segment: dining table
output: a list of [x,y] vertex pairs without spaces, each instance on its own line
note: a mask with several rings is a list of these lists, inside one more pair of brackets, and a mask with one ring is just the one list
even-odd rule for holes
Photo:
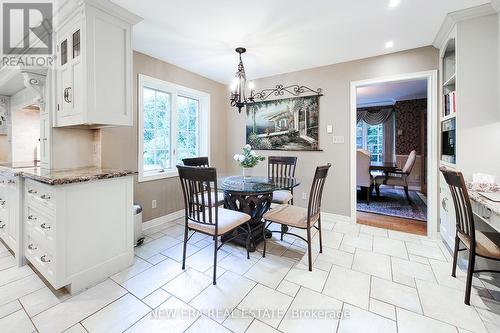
[[397,171],[397,166],[396,162],[384,162],[372,161],[370,164],[370,171],[381,171],[385,173],[386,174]]
[[[249,223],[251,230],[250,252],[254,252],[257,246],[263,239],[263,231],[264,225],[263,220],[263,216],[271,207],[273,192],[280,190],[290,190],[300,184],[299,179],[292,177],[272,177],[252,176],[248,177],[242,176],[227,176],[218,179],[218,189],[224,193],[224,208],[242,212],[250,215],[251,219]],[[246,247],[247,230],[238,228],[230,234],[222,237],[222,242],[234,237],[233,242]],[[271,234],[270,232],[265,236],[270,238]]]

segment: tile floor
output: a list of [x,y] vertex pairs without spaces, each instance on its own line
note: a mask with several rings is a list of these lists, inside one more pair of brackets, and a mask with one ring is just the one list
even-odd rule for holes
[[212,263],[212,240],[206,236],[196,235],[189,241],[186,271],[181,270],[182,219],[147,231],[145,244],[137,249],[134,265],[99,284],[76,295],[70,295],[63,290],[54,291],[28,266],[17,268],[9,251],[0,243],[0,332],[38,332],[42,333],[71,332],[235,332],[341,332],[455,332],[500,332],[500,288],[487,275],[475,280],[471,307],[463,305],[465,273],[461,270],[455,279],[450,276],[451,257],[442,243],[418,236],[342,222],[324,222],[324,254],[318,254],[318,236],[314,237],[314,270],[308,273],[304,242],[290,237],[268,241],[268,257],[262,258],[258,250],[247,261],[244,249],[229,245],[223,247],[218,257],[218,286],[211,285]]

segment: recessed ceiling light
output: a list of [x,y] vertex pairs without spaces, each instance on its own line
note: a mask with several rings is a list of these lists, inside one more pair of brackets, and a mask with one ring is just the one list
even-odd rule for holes
[[385,48],[386,48],[388,49],[393,47],[394,45],[394,43],[391,39],[389,42],[388,40],[385,44]]
[[399,0],[390,0],[389,3],[389,8],[394,8],[398,6],[399,5],[401,1]]

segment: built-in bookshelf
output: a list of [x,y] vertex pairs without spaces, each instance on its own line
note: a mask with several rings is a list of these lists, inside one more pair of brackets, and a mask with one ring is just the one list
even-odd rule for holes
[[442,80],[443,84],[442,91],[442,112],[441,116],[443,120],[451,118],[455,116],[457,108],[456,103],[456,67],[455,44],[455,39],[450,39],[446,47],[446,49],[442,58]]
[[442,85],[441,90],[442,94],[441,99],[441,139],[441,164],[454,165],[456,162],[456,123],[457,107],[456,84],[457,84],[456,47],[455,38],[450,38],[445,45],[443,53],[441,55],[441,81]]

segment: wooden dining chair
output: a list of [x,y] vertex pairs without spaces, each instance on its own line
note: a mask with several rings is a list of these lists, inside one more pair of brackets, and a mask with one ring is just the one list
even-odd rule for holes
[[[285,232],[285,234],[291,235],[299,238],[307,242],[308,248],[308,253],[309,271],[312,271],[311,236],[311,228],[314,227],[319,231],[320,253],[322,253],[321,217],[321,203],[324,185],[331,163],[324,166],[318,166],[316,169],[310,192],[308,207],[306,208],[285,204],[280,205],[264,214],[264,223],[269,223],[264,225],[263,232],[264,238],[263,257],[265,257],[266,251],[266,233],[267,229],[272,223],[276,223],[287,226],[307,230],[307,239],[293,233]],[[284,232],[282,231],[270,231],[273,232]],[[315,225],[317,221],[318,226]]]
[[[247,234],[246,248],[247,250],[247,259],[249,259],[249,248],[251,240],[250,215],[240,212],[219,207],[213,203],[213,197],[205,194],[210,193],[217,192],[217,176],[215,168],[209,168],[186,166],[177,165],[182,189],[185,208],[185,229],[184,236],[182,270],[185,269],[187,243],[194,233],[197,232],[207,235],[212,236],[214,241],[213,284],[216,284],[217,251],[226,243],[242,234],[237,234],[232,237],[229,237],[218,245],[218,240],[219,236],[228,235],[237,228],[242,227],[243,232]],[[195,231],[189,236],[188,238],[189,231]],[[242,226],[246,224],[246,229]]]
[[191,158],[186,158],[182,159],[183,164],[186,166],[206,167],[208,168],[209,166],[209,162],[208,157],[195,157]]
[[[456,278],[456,271],[458,251],[469,250],[465,297],[465,304],[470,305],[470,301],[473,273],[487,272],[494,273],[500,273],[500,271],[490,270],[474,270],[476,256],[496,261],[500,261],[500,233],[496,232],[483,232],[475,229],[475,219],[479,218],[473,213],[470,200],[465,182],[461,172],[448,169],[442,166],[440,169],[450,189],[454,205],[456,216],[456,232],[453,259],[452,276]],[[465,247],[460,250],[460,243],[463,243]]]
[[[283,156],[268,156],[268,177],[273,178],[280,178],[295,177],[295,173],[297,160],[297,157]],[[272,203],[281,204],[285,204],[289,203],[293,204],[293,188],[289,190],[278,190],[273,192]]]
[[[182,159],[182,161],[185,166],[200,167],[204,167],[208,168],[209,166],[209,162],[208,157],[194,157],[192,158],[186,158]],[[214,202],[218,205],[220,206],[224,204],[224,197],[223,193],[219,192],[212,192],[212,202]],[[208,196],[208,192],[204,195]]]

